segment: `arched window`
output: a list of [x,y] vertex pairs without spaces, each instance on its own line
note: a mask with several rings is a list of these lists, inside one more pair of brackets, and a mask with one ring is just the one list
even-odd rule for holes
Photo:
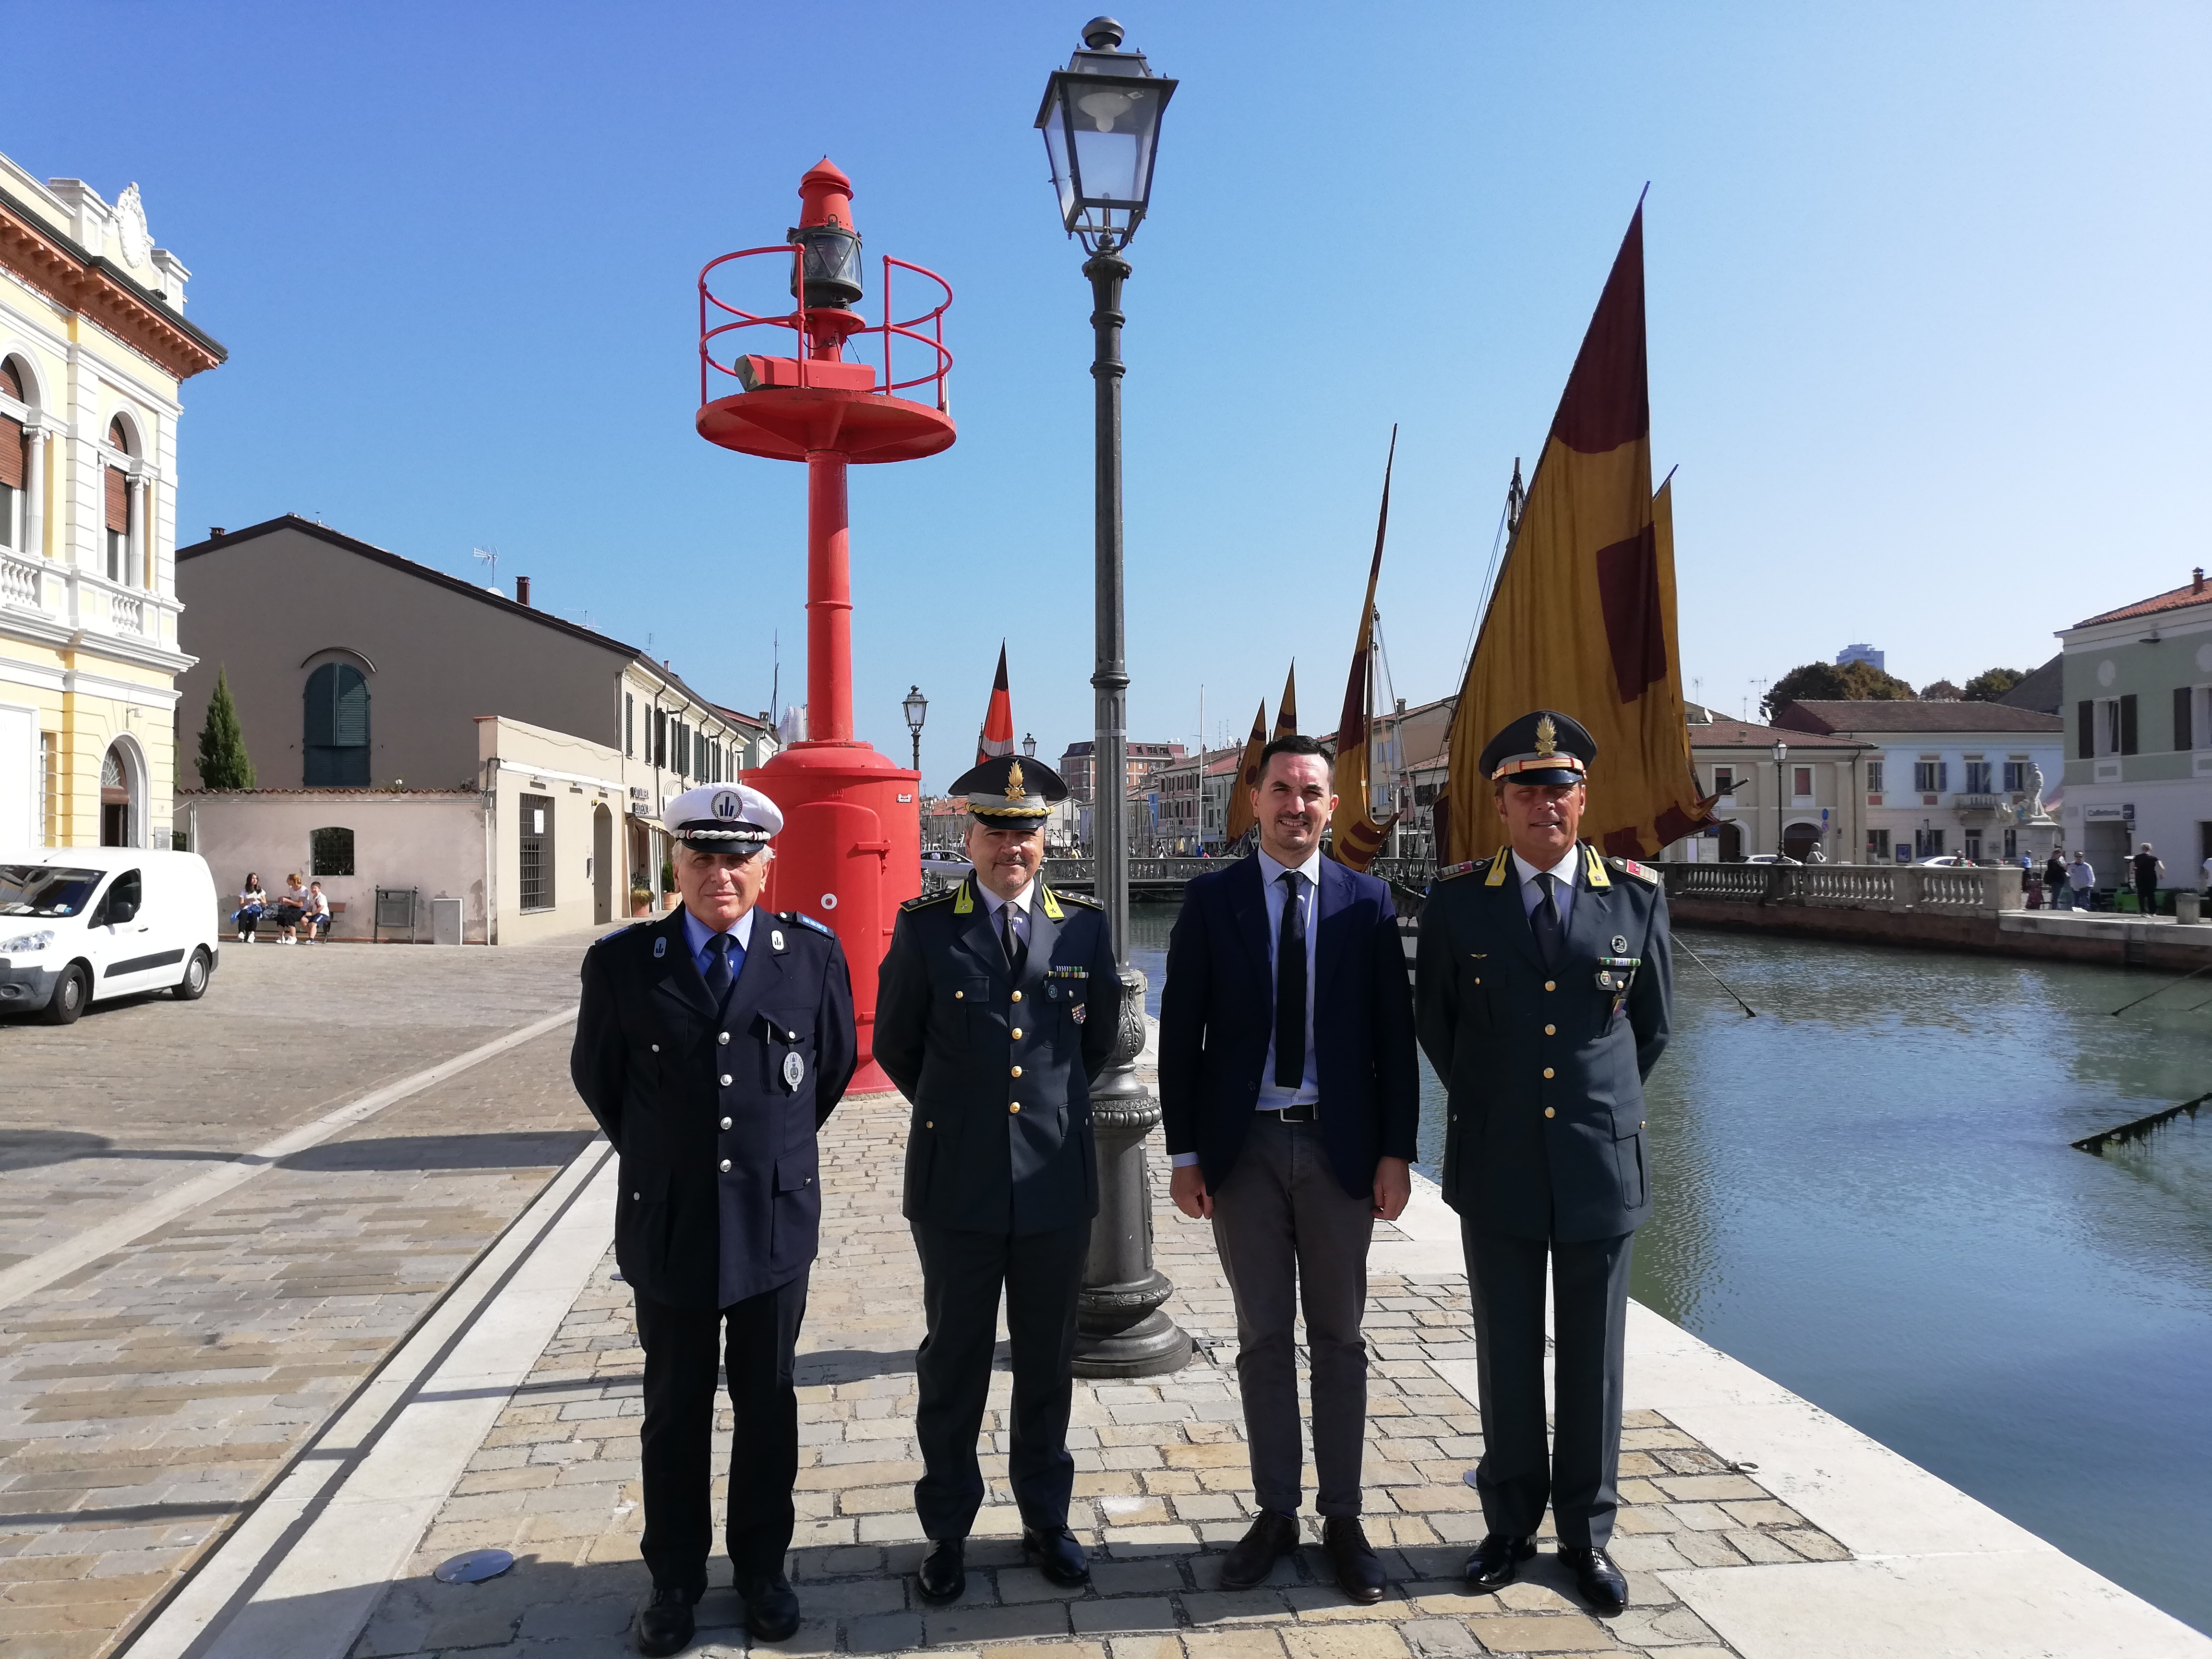
[[327,662],[317,667],[308,678],[304,694],[304,784],[307,787],[367,787],[370,782],[370,700],[365,676],[349,662]]
[[[105,468],[104,532],[106,575],[111,581],[123,582],[129,580],[131,493],[126,471],[112,465]],[[130,453],[130,434],[120,416],[112,420],[106,441],[113,448],[126,454]]]
[[[11,414],[0,411],[0,547],[20,552],[27,548],[26,436],[22,423]],[[13,358],[0,360],[0,390],[20,404],[27,403],[25,378],[18,363]]]

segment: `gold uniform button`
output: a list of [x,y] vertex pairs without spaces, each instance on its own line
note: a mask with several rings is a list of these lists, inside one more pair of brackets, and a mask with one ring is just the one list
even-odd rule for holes
[[1542,1077],[1547,1079],[1553,1079],[1554,1074],[1553,1068],[1547,1067],[1542,1070]]
[[1012,993],[1012,1001],[1018,1003],[1023,1001],[1023,993],[1018,989]]
[[926,1121],[925,1125],[925,1128],[929,1129],[933,1129],[933,1121]]
[[1022,1109],[1018,1102],[1010,1105],[1010,1114],[1018,1114]]
[[1013,1040],[1020,1040],[1024,1035],[1022,1028],[1017,1027],[1012,1029],[1011,1036]]
[[1556,1025],[1547,1024],[1544,1028],[1544,1033],[1547,1036],[1556,1035]]
[[955,1000],[964,1000],[964,991],[956,990],[955,994]]
[[1555,1109],[1548,1107],[1544,1109],[1544,1115],[1548,1119],[1556,1116]]
[[1018,1065],[1015,1065],[1011,1069],[1011,1075],[1015,1078],[1018,1078],[1022,1075],[1023,1068]]
[[1544,989],[1547,992],[1553,992],[1556,988],[1555,981],[1547,981],[1544,985]]
[[1647,1124],[1644,1121],[1639,1120],[1639,1129],[1646,1128]]

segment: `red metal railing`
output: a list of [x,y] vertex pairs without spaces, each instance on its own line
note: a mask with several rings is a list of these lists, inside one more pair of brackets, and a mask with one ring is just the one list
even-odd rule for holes
[[[714,356],[714,340],[736,331],[762,326],[788,329],[796,336],[793,353],[801,388],[810,385],[809,361],[843,361],[846,344],[865,334],[882,337],[882,384],[872,389],[872,394],[889,396],[912,387],[932,386],[934,405],[940,412],[950,412],[945,381],[954,359],[942,341],[942,317],[954,297],[949,283],[931,270],[888,256],[882,256],[881,323],[847,331],[842,320],[851,314],[832,308],[804,307],[785,313],[753,313],[727,302],[712,292],[709,277],[720,266],[756,256],[784,255],[793,259],[793,289],[803,297],[805,248],[795,245],[775,245],[725,254],[702,269],[698,281],[700,318],[701,404],[711,402],[709,369],[736,378],[736,352],[726,364]],[[933,308],[902,321],[895,320],[891,305],[892,267],[905,269],[936,284],[944,296]],[[932,371],[902,381],[893,377],[893,343],[896,337],[927,347],[933,353]],[[709,306],[738,319],[709,328]],[[810,349],[826,344],[831,356],[825,359],[810,359]]]

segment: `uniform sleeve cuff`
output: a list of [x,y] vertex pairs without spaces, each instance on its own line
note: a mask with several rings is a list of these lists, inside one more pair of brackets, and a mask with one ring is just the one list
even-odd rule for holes
[[1200,1156],[1194,1152],[1186,1152],[1171,1155],[1171,1168],[1178,1169],[1197,1165],[1200,1162]]

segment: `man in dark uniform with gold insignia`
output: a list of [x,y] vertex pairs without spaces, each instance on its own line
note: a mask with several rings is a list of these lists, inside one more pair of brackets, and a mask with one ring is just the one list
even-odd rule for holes
[[615,1243],[645,1356],[641,1449],[645,1519],[641,1548],[654,1588],[635,1618],[635,1643],[644,1655],[674,1655],[690,1643],[713,1539],[711,1443],[719,1364],[725,1369],[734,1414],[725,1538],[752,1635],[773,1642],[794,1632],[800,1613],[782,1565],[793,1531],[798,1435],[793,1361],[817,1242],[821,1199],[817,1129],[839,1102],[856,1067],[856,1036],[847,965],[836,935],[803,915],[755,910],[783,817],[771,799],[741,784],[696,787],[675,799],[665,814],[683,906],[665,919],[609,934],[586,953],[572,1066],[574,1083],[622,1159]]
[[879,975],[874,1055],[911,1105],[903,1203],[922,1268],[927,1335],[917,1354],[917,1431],[926,1471],[915,1487],[916,1514],[932,1545],[918,1575],[926,1601],[952,1601],[964,1591],[964,1542],[986,1492],[976,1452],[1004,1289],[1013,1378],[1008,1474],[1024,1524],[1024,1548],[1055,1584],[1080,1585],[1089,1576],[1083,1549],[1066,1524],[1074,1468],[1066,1447],[1077,1302],[1098,1190],[1088,1089],[1109,1060],[1120,1024],[1120,988],[1104,914],[1093,898],[1053,891],[1039,879],[1046,815],[1068,792],[1057,775],[1035,761],[1000,756],[976,766],[951,786],[969,805],[966,849],[975,870],[955,890],[917,898],[903,906]]
[[[1494,857],[1440,872],[1419,919],[1417,1006],[1419,1042],[1449,1091],[1443,1194],[1461,1218],[1474,1326],[1484,1447],[1476,1477],[1488,1533],[1465,1565],[1472,1588],[1501,1589],[1529,1556],[1548,1501],[1563,1558],[1595,1610],[1613,1614],[1626,1606],[1626,1580],[1607,1555],[1618,1502],[1626,1311],[1633,1232],[1651,1208],[1643,1085],[1669,1032],[1670,951],[1667,906],[1656,873],[1629,860],[1603,857],[1577,836],[1595,744],[1567,714],[1537,710],[1500,731],[1480,757],[1507,842]],[[1547,1451],[1544,1370],[1547,1266],[1553,1281],[1556,1377],[1553,1443]]]

